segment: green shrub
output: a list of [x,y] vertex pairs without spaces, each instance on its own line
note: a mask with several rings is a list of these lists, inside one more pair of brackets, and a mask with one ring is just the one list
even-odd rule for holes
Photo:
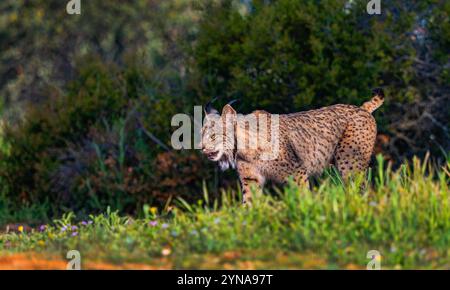
[[358,25],[362,17],[366,18],[360,5],[350,10],[344,10],[344,1],[303,1],[283,0],[274,2],[270,5],[256,4],[253,11],[243,15],[231,5],[224,5],[219,8],[213,7],[208,9],[209,17],[204,18],[201,24],[198,42],[194,52],[199,72],[208,77],[203,88],[209,94],[213,94],[212,90],[217,90],[219,95],[243,96],[244,106],[248,109],[260,107],[280,112],[289,112],[295,109],[323,106],[338,102],[359,103],[367,98],[369,89],[375,86],[383,85],[383,72],[391,73],[386,69],[392,56],[385,54],[389,46],[387,37],[376,32],[384,27],[379,27],[375,18],[370,19],[365,27]]
[[[198,39],[192,51],[195,61],[193,87],[202,96],[221,96],[229,99],[242,98],[240,111],[247,112],[257,109],[265,109],[275,113],[292,112],[340,103],[361,104],[370,97],[370,88],[384,86],[386,93],[386,103],[374,114],[378,120],[379,131],[389,136],[388,152],[396,160],[431,150],[439,154],[450,149],[448,103],[448,43],[442,35],[448,35],[448,19],[450,6],[443,1],[417,1],[413,4],[395,1],[384,1],[381,15],[368,15],[366,11],[367,1],[349,1],[343,0],[321,1],[302,0],[250,1],[247,10],[237,9],[232,0],[222,0],[202,6],[204,16],[200,24]],[[430,122],[429,114],[433,116],[436,122]]]
[[190,201],[200,198],[198,194],[202,187],[202,181],[210,178],[210,171],[204,159],[194,152],[178,152],[161,150],[157,144],[152,144],[136,120],[129,116],[125,119],[121,119],[111,126],[104,128],[92,128],[90,133],[80,143],[71,143],[56,154],[64,160],[54,172],[51,181],[52,185],[51,192],[59,198],[58,205],[70,207],[70,209],[86,216],[91,213],[104,211],[108,206],[123,213],[139,214],[145,204],[149,204],[162,207],[173,198],[180,197]]
[[41,105],[30,105],[24,115],[24,120],[18,124],[6,124],[3,133],[3,137],[10,146],[9,153],[1,155],[1,178],[10,186],[10,191],[18,195],[10,197],[36,202],[39,195],[36,190],[47,192],[50,186],[46,182],[48,175],[58,162],[57,157],[48,150],[64,147],[68,141],[76,141],[88,131],[91,125],[105,117],[112,118],[120,115],[127,101],[122,96],[121,82],[114,74],[114,69],[105,67],[97,63],[83,69],[80,73],[80,79],[72,84],[67,95],[56,94],[47,102]]
[[[184,102],[175,102],[179,95],[170,95],[170,90],[178,90],[173,77],[165,75],[166,79],[162,81],[155,77],[153,71],[138,63],[131,60],[124,70],[112,64],[106,64],[95,59],[80,60],[78,76],[68,85],[66,92],[53,94],[48,101],[28,106],[23,121],[18,124],[6,123],[2,137],[9,149],[0,153],[0,183],[4,185],[6,196],[13,204],[23,206],[48,201],[52,207],[49,211],[50,216],[69,209],[82,213],[105,210],[108,205],[125,213],[137,213],[145,203],[162,204],[173,196],[181,195],[188,199],[190,194],[201,190],[203,178],[208,178],[208,168],[195,152],[179,152],[163,153],[169,147],[171,128],[170,122],[172,115],[183,110]],[[148,136],[159,140],[163,148]]]

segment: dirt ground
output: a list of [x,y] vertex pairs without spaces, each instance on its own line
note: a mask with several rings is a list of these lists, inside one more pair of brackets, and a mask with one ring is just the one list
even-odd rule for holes
[[[253,256],[249,259],[244,259],[239,252],[230,251],[217,255],[195,255],[190,257],[175,268],[172,259],[165,258],[155,259],[152,264],[136,263],[125,263],[117,264],[101,261],[82,261],[81,265],[81,269],[86,270],[147,270],[170,269],[178,268],[185,269],[245,269],[249,270],[256,269],[268,269],[272,268],[283,269],[328,269],[326,261],[314,255],[299,255],[293,258],[284,254],[280,254],[270,259],[259,259]],[[66,270],[68,260],[61,258],[61,256],[53,256],[46,254],[31,252],[26,253],[8,254],[0,256],[0,270]],[[360,265],[349,264],[339,268],[350,269],[365,269]]]
[[[3,256],[0,256],[0,270],[66,270],[68,261],[64,260],[59,257],[51,257],[36,253],[21,253],[19,254],[11,254]],[[130,269],[142,270],[170,269],[171,265],[157,267],[145,264],[127,263],[118,265],[109,263],[99,262],[87,262],[82,264],[81,269],[100,270],[132,270]]]

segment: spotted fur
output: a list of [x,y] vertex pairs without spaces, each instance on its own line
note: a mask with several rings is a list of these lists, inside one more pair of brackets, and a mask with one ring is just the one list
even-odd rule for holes
[[[229,141],[253,139],[253,132],[236,123],[236,111],[229,105],[225,106],[220,117],[223,122],[230,121],[235,130],[223,131],[223,140],[216,142],[216,135],[212,133],[208,120],[212,115],[207,115],[205,124],[202,129],[202,149],[209,159],[218,162],[222,169],[232,167],[237,169],[242,188],[244,203],[248,202],[251,198],[251,186],[262,187],[267,180],[271,180],[277,183],[285,183],[290,176],[299,184],[308,183],[308,178],[321,172],[331,164],[335,165],[344,178],[351,172],[365,170],[368,166],[373,149],[377,132],[376,122],[371,113],[383,104],[384,94],[381,89],[375,89],[371,100],[366,102],[360,107],[352,105],[339,104],[308,111],[289,114],[279,115],[279,153],[274,160],[262,160],[260,155],[269,149],[260,147],[255,149],[247,148],[240,149],[235,146],[225,146]],[[256,111],[252,113],[256,118],[268,113],[264,111]],[[212,114],[219,116],[217,112]]]

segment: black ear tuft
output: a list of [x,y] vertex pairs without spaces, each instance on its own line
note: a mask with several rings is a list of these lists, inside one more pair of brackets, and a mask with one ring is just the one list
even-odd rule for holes
[[374,88],[372,91],[372,97],[378,96],[379,97],[382,99],[385,97],[384,92],[382,88]]
[[218,98],[219,97],[215,97],[215,98],[208,102],[205,106],[205,113],[208,114],[214,114],[219,112],[212,107],[212,103],[216,101]]
[[228,105],[230,105],[231,107],[232,104],[240,101],[239,99],[235,99],[231,100],[229,103],[228,101]]

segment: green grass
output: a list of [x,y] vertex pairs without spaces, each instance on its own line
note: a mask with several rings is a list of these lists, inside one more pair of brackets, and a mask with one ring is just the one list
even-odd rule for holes
[[220,200],[210,201],[206,192],[202,201],[194,205],[180,201],[159,212],[154,208],[146,208],[146,218],[121,217],[110,211],[102,215],[91,216],[91,224],[76,223],[73,214],[69,214],[49,225],[41,232],[37,229],[29,231],[8,233],[0,236],[0,253],[37,251],[65,256],[67,251],[73,249],[79,250],[83,259],[108,261],[115,263],[134,262],[152,264],[159,263],[162,257],[174,268],[214,268],[231,267],[280,268],[341,268],[350,265],[363,268],[370,261],[366,257],[368,251],[377,250],[382,254],[381,268],[450,268],[450,215],[448,181],[449,163],[445,169],[433,170],[426,162],[422,164],[416,159],[412,166],[404,165],[397,171],[391,172],[389,165],[385,170],[380,158],[379,171],[368,176],[355,176],[345,187],[332,174],[311,190],[299,188],[292,183],[274,195],[263,195],[255,198],[252,208],[246,208],[237,203],[239,193],[225,192]]

